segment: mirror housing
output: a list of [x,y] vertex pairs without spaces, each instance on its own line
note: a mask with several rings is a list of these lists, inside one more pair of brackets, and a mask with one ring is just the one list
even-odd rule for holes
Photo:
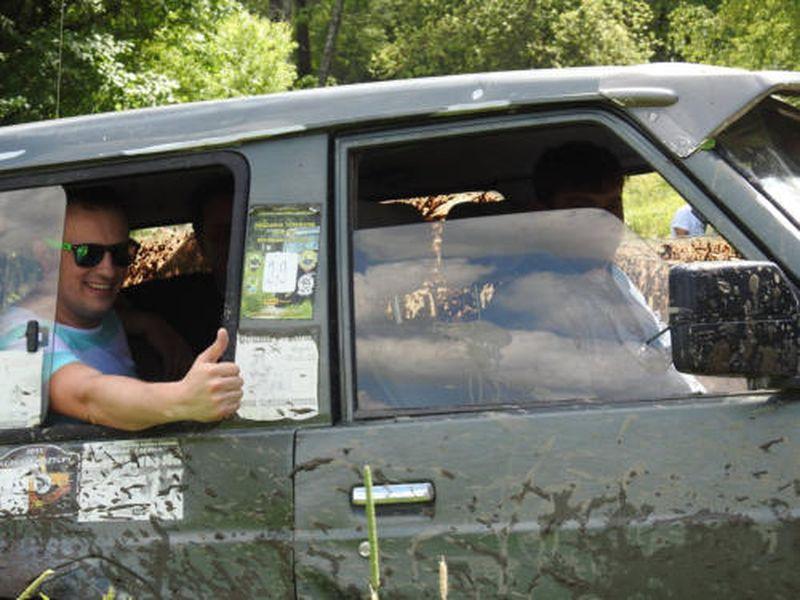
[[796,376],[798,371],[798,336],[800,320],[800,304],[792,287],[780,269],[774,263],[757,261],[736,261],[732,262],[699,262],[671,267],[669,278],[669,312],[673,362],[678,371],[700,375],[745,376],[753,378],[764,376]]

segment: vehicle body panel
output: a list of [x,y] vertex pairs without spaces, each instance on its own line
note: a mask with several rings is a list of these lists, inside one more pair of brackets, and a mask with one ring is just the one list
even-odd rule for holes
[[[220,147],[245,159],[250,172],[236,181],[241,221],[232,231],[229,272],[241,272],[246,238],[245,213],[282,205],[312,205],[320,210],[319,269],[312,319],[261,321],[237,316],[242,286],[227,288],[225,321],[240,334],[271,336],[310,335],[318,352],[318,415],[303,422],[231,422],[218,426],[174,426],[140,434],[37,429],[0,432],[0,466],[28,478],[50,454],[68,459],[74,503],[32,512],[0,514],[0,596],[14,596],[47,567],[58,570],[42,591],[53,596],[103,594],[111,583],[137,597],[360,597],[366,594],[369,568],[360,547],[367,537],[364,510],[351,504],[351,489],[362,484],[363,467],[370,464],[377,483],[433,483],[436,495],[433,503],[377,509],[384,590],[386,597],[435,597],[440,556],[448,562],[452,596],[630,597],[667,596],[794,597],[800,585],[797,563],[800,528],[799,431],[800,407],[796,390],[654,401],[585,401],[447,414],[369,418],[357,411],[355,391],[352,249],[355,193],[348,154],[392,144],[474,134],[514,127],[535,128],[580,121],[605,126],[702,212],[747,258],[775,260],[795,282],[800,281],[800,234],[792,220],[703,143],[775,89],[800,91],[799,73],[759,73],[694,65],[646,65],[495,73],[369,84],[74,118],[0,128],[0,186],[56,184],[65,172],[76,181],[136,176],[138,169],[167,157],[189,158],[208,147]],[[156,474],[144,512],[126,513],[126,501],[135,498],[146,472]],[[133,517],[91,519],[118,510]],[[153,448],[158,460],[142,468]]]
[[350,488],[360,484],[363,465],[370,464],[378,483],[433,481],[437,497],[432,504],[377,508],[384,592],[391,597],[420,597],[437,589],[439,556],[447,560],[452,594],[489,597],[523,593],[546,597],[625,597],[638,594],[671,596],[790,597],[800,584],[793,562],[800,510],[797,475],[798,447],[791,433],[800,426],[800,403],[761,396],[606,408],[591,407],[363,423],[349,427],[299,432],[297,465],[296,496],[298,594],[304,597],[348,595],[366,586],[367,561],[358,554],[358,545],[367,538],[364,510],[350,505]]
[[[0,570],[0,596],[17,596],[29,582],[47,569],[56,569],[57,575],[40,589],[53,597],[103,595],[112,584],[118,592],[144,598],[180,596],[208,597],[231,593],[284,596],[293,594],[292,551],[293,492],[289,476],[292,467],[293,431],[201,432],[148,439],[48,443],[77,457],[71,509],[59,515],[29,514],[3,517]],[[164,501],[158,515],[132,517],[125,503],[142,501],[144,495],[152,502]],[[153,469],[152,445],[162,448],[167,458]],[[44,444],[0,448],[3,459],[9,451],[34,450]]]
[[233,145],[246,141],[302,133],[308,131],[416,117],[441,117],[559,103],[612,102],[618,105],[629,104],[629,92],[649,88],[672,91],[679,99],[674,105],[630,107],[631,114],[677,155],[688,156],[707,138],[775,88],[799,88],[800,75],[791,72],[755,73],[736,69],[667,63],[622,67],[593,67],[504,72],[373,83],[285,93],[251,98],[187,104],[12,126],[0,131],[0,172],[46,166]]

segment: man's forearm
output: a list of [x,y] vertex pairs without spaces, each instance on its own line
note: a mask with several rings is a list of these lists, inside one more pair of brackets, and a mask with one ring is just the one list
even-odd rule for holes
[[104,375],[84,365],[72,364],[64,367],[51,377],[51,407],[60,413],[93,423],[125,430],[139,430],[165,423],[182,420],[180,407],[182,395],[181,382],[150,383],[129,377],[113,375]]
[[216,363],[227,345],[227,335],[224,329],[219,329],[216,341],[196,358],[189,372],[181,380],[162,383],[151,383],[124,376],[106,375],[80,362],[74,362],[59,369],[50,379],[50,391],[51,407],[59,413],[93,423],[126,430],[139,430],[166,423],[187,420],[206,422],[218,421],[235,413],[241,402],[243,382],[235,363]]
[[89,413],[89,421],[93,423],[133,431],[145,429],[157,425],[182,420],[176,401],[180,398],[179,387],[182,382],[167,382],[151,383],[124,376],[101,375],[88,386],[86,403]]

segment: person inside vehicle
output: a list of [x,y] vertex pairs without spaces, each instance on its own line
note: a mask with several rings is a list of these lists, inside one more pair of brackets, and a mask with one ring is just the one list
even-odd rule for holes
[[194,204],[196,208],[196,213],[192,223],[196,238],[207,263],[210,267],[221,302],[226,287],[228,255],[230,240],[231,216],[233,205],[233,181],[229,178],[224,178],[197,191],[194,196]]
[[574,141],[546,150],[535,165],[533,180],[538,200],[549,210],[577,208],[600,208],[606,210],[623,221],[622,193],[624,181],[622,171],[618,160],[610,151],[591,142]]
[[[127,219],[107,187],[70,192],[66,212],[62,251],[71,256],[63,256],[60,265],[49,394],[51,412],[61,417],[126,430],[138,430],[175,421],[213,422],[231,416],[239,409],[243,383],[235,363],[218,361],[229,343],[226,329],[218,329],[214,342],[197,356],[185,376],[172,381],[151,383],[137,378],[127,341],[123,320],[128,327],[128,332],[143,333],[148,339],[171,338],[150,330],[154,328],[164,334],[163,321],[134,311],[116,310],[115,306],[122,282],[136,251],[136,244],[129,239]],[[155,343],[165,352],[173,351],[168,343]]]
[[[585,320],[587,331],[595,331],[595,316],[601,314],[613,320],[612,337],[627,329],[634,333],[638,328],[625,326],[625,322],[638,322],[640,332],[631,336],[634,340],[644,331],[648,332],[642,340],[649,340],[642,347],[658,345],[668,354],[671,341],[661,317],[653,311],[642,293],[625,272],[614,261],[614,254],[625,233],[622,195],[625,177],[618,160],[609,150],[587,141],[574,141],[546,150],[541,156],[534,169],[534,184],[538,199],[551,210],[582,208],[601,208],[619,220],[597,224],[605,228],[601,255],[606,263],[604,268],[593,271],[595,275],[606,274],[609,285],[603,290],[617,290],[621,295],[609,294],[607,299],[617,298],[607,310],[592,310]],[[678,373],[671,365],[667,372],[667,380],[678,389],[692,393],[703,391],[702,387],[693,376]],[[620,343],[631,340],[621,337]]]
[[688,205],[685,205],[676,210],[670,225],[672,238],[703,236],[706,232],[706,222],[694,208]]
[[[125,288],[123,295],[127,303],[144,311],[159,314],[185,341],[193,354],[200,353],[215,340],[218,328],[223,318],[227,277],[228,248],[230,241],[231,213],[233,205],[233,179],[227,176],[205,181],[191,193],[192,225],[197,245],[209,272],[182,273],[175,277],[154,279]],[[156,379],[160,378],[160,363],[150,354],[151,344],[142,344],[140,339],[131,339],[131,350],[146,374],[153,373]]]

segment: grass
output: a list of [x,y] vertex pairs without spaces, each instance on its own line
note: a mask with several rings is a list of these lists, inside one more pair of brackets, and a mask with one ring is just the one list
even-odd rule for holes
[[623,195],[623,202],[626,225],[638,235],[643,238],[650,239],[664,239],[670,237],[670,224],[676,210],[686,203],[682,198],[661,176],[655,173],[631,176],[626,179]]

